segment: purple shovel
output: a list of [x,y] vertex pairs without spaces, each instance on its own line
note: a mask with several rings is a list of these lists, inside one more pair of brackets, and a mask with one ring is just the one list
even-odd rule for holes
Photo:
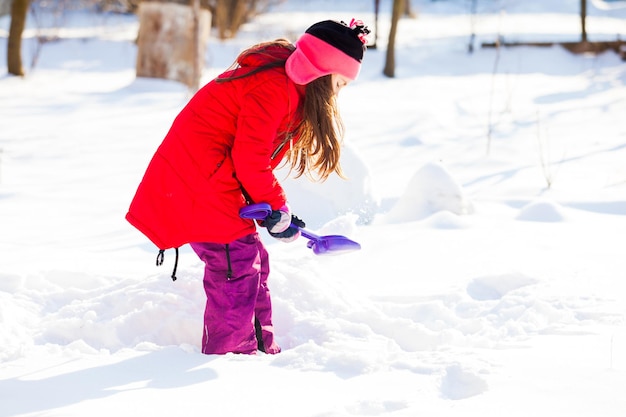
[[[292,223],[290,227],[298,228],[302,236],[308,239],[307,247],[313,250],[316,255],[336,254],[360,250],[361,248],[360,244],[345,237],[340,235],[333,235],[319,236],[311,232]],[[264,220],[273,211],[268,203],[258,203],[252,204],[241,209],[239,213],[240,217],[248,219]]]

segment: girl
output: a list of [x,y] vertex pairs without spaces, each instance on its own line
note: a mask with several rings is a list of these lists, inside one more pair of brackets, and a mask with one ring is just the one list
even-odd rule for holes
[[353,20],[350,24],[328,20],[311,25],[294,45],[284,40],[258,44],[242,52],[233,67],[200,89],[175,119],[168,133],[153,157],[131,203],[126,219],[158,247],[161,262],[164,250],[188,243],[205,264],[204,287],[207,298],[204,317],[202,352],[208,354],[242,353],[253,354],[258,350],[271,354],[280,353],[280,348],[274,339],[271,302],[267,281],[269,273],[268,254],[260,239],[253,220],[239,218],[239,209],[250,203],[263,202],[271,204],[272,212],[261,224],[274,238],[293,242],[299,235],[298,229],[289,227],[292,221],[304,228],[304,223],[291,214],[284,191],[272,172],[284,158],[298,176],[305,174],[325,180],[333,171],[342,177],[339,161],[343,127],[336,103],[337,92],[358,76],[365,48],[365,35],[370,32],[362,22]]

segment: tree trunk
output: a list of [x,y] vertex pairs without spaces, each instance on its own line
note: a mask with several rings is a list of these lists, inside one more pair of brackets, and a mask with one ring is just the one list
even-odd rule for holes
[[405,4],[404,8],[403,15],[410,18],[415,18],[417,17],[417,13],[413,12],[411,2],[411,0],[405,0]]
[[8,73],[18,76],[24,76],[24,72],[21,55],[22,34],[25,26],[26,18],[29,5],[29,0],[14,0],[11,7],[11,19],[8,42],[7,49],[7,61]]
[[228,0],[217,0],[215,7],[214,18],[215,25],[217,29],[219,39],[227,39],[228,15]]
[[231,2],[230,17],[230,21],[229,32],[233,38],[243,23],[245,23],[247,17],[248,9],[247,0],[235,0]]
[[380,10],[380,0],[374,0],[374,13],[375,17],[374,26],[374,40],[372,44],[368,44],[368,48],[375,49],[377,48],[378,32],[379,8]]
[[137,41],[138,47],[136,73],[138,77],[145,77],[160,78],[179,81],[194,89],[198,87],[201,70],[202,57],[209,37],[210,25],[210,14],[208,10],[197,10],[198,23],[194,23],[194,12],[191,6],[172,3],[146,2],[141,2],[138,15],[140,24]]
[[193,69],[190,84],[190,88],[194,93],[198,91],[200,87],[200,83],[202,68],[202,53],[203,49],[201,45],[202,36],[201,38],[200,15],[201,11],[200,4],[200,0],[191,0],[192,14],[192,34],[193,56]]
[[586,18],[587,12],[587,0],[581,0],[581,15],[580,13],[581,21],[581,42],[587,42]]
[[256,6],[256,2],[249,0],[217,0],[215,6],[214,21],[218,31],[218,35],[220,39],[228,39],[234,37],[237,33],[242,24],[246,22],[249,17],[254,11]]
[[383,73],[385,76],[393,78],[395,75],[395,41],[398,23],[404,4],[405,6],[404,0],[394,0],[393,3],[392,17],[387,49],[386,57],[386,61]]

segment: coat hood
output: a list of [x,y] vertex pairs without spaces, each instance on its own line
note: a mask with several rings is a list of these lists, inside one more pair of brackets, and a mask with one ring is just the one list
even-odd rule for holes
[[279,45],[270,45],[268,46],[260,46],[247,52],[241,54],[237,61],[237,64],[242,67],[259,67],[279,61],[286,61],[288,57],[292,54],[295,49],[293,45],[287,45],[283,46]]

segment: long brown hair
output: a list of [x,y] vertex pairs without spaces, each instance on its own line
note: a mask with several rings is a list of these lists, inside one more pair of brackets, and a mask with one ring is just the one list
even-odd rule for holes
[[[311,180],[324,181],[335,171],[341,178],[345,178],[340,165],[340,154],[344,131],[344,126],[338,109],[336,97],[332,84],[332,75],[325,75],[307,84],[305,88],[305,96],[301,107],[302,120],[289,136],[294,136],[299,138],[286,154],[286,161],[296,173],[296,178],[305,175]],[[271,68],[284,67],[287,57],[295,50],[295,46],[286,39],[276,39],[276,40],[255,45],[241,52],[231,67],[232,72],[229,76],[216,78],[216,82],[223,82],[246,77]],[[239,63],[252,54],[258,54],[268,59],[267,63],[251,70],[238,74]],[[275,54],[280,48],[285,48],[285,54]]]
[[[299,137],[293,147],[287,154],[287,161],[296,172],[296,178],[306,174],[310,179],[322,181],[326,180],[333,172],[337,173],[340,177],[345,178],[340,165],[340,154],[344,131],[344,125],[337,106],[337,98],[334,92],[331,79],[333,75],[325,75],[307,84],[302,109],[303,119],[296,132]],[[316,176],[311,175],[314,171]]]
[[[278,67],[284,67],[288,56],[295,50],[295,46],[290,41],[280,38],[273,41],[265,42],[254,45],[241,52],[233,63],[228,69],[233,71],[229,76],[223,77],[219,77],[214,81],[223,82],[233,80],[250,76],[262,71]],[[256,55],[262,57],[266,63],[251,70],[238,74],[236,69],[240,68],[240,63],[244,61],[249,55]],[[284,53],[276,53],[282,49],[284,49]]]

